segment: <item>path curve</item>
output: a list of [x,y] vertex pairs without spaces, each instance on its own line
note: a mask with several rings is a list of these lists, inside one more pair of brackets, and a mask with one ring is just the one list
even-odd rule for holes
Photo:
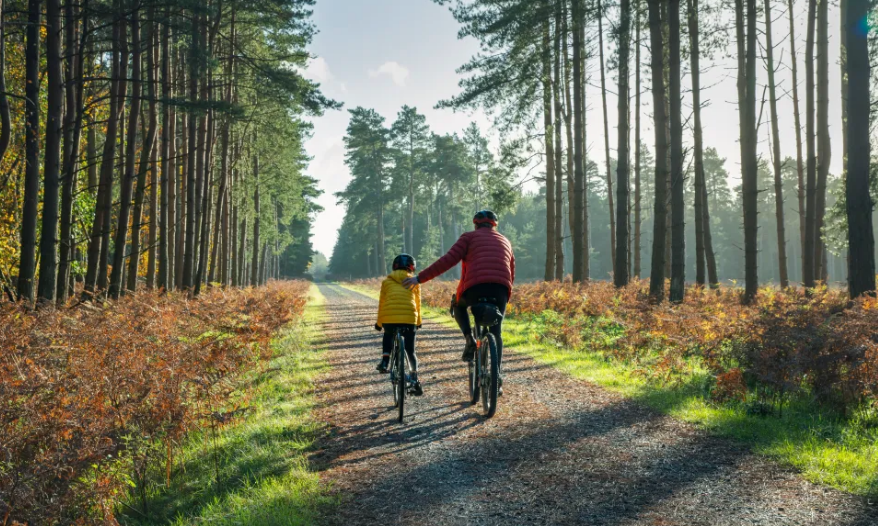
[[493,419],[485,420],[465,400],[465,368],[459,360],[460,334],[426,319],[417,344],[425,397],[408,399],[406,423],[397,424],[388,380],[373,370],[380,355],[380,334],[373,330],[377,301],[336,285],[319,285],[326,299],[325,342],[331,371],[318,382],[318,419],[329,423],[329,431],[312,458],[322,477],[341,498],[340,506],[323,520],[326,525],[622,525],[811,525],[878,526],[878,504],[802,480],[797,474],[724,439],[710,437],[688,425],[659,414],[585,382],[578,381],[511,350],[505,364],[505,394]]

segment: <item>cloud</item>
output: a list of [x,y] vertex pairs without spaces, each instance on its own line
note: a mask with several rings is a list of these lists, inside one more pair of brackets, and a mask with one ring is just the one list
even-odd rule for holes
[[327,62],[321,57],[316,57],[308,62],[304,75],[306,79],[321,83],[325,83],[334,79],[334,76],[331,71]]
[[383,64],[376,70],[368,70],[369,76],[374,78],[383,75],[388,75],[397,86],[404,87],[409,74],[409,70],[395,61],[388,61]]

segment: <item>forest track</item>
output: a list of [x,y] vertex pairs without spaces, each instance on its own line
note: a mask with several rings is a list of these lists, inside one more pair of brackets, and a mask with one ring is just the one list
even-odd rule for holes
[[329,525],[595,525],[813,525],[878,526],[878,504],[803,480],[796,473],[727,440],[710,436],[691,426],[662,415],[509,350],[504,364],[505,390],[495,417],[486,421],[466,400],[465,366],[458,360],[462,342],[458,332],[426,319],[417,344],[425,396],[407,399],[405,424],[396,423],[388,380],[373,370],[380,356],[380,334],[373,330],[377,301],[338,285],[319,285],[327,300],[324,347],[332,370],[317,382],[318,418],[329,423],[329,430],[311,459],[342,502],[322,519]]

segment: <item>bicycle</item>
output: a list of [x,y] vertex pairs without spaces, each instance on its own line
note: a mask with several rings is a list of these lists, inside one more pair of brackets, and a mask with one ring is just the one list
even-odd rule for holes
[[481,397],[484,416],[488,418],[493,417],[496,411],[499,391],[500,375],[499,353],[494,335],[490,333],[490,328],[498,324],[503,319],[503,315],[497,306],[492,302],[493,298],[479,298],[479,302],[471,307],[472,312],[475,323],[475,336],[477,344],[477,349],[473,360],[468,363],[468,380],[471,405],[476,405]]
[[398,422],[403,423],[405,400],[407,392],[411,386],[410,370],[404,339],[400,329],[391,329],[394,331],[393,342],[389,363],[390,367],[389,374],[393,390],[394,406],[398,408]]

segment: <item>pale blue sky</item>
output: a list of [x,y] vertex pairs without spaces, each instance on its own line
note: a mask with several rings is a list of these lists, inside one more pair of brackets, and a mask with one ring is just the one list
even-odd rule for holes
[[[359,106],[374,108],[391,124],[402,104],[414,105],[427,116],[428,125],[438,133],[459,132],[474,120],[487,129],[490,123],[482,113],[470,115],[432,109],[437,101],[458,93],[456,69],[478,51],[477,41],[457,39],[458,25],[446,8],[438,6],[430,0],[317,0],[313,20],[319,31],[310,50],[318,58],[311,62],[306,75],[321,83],[326,94],[345,103],[345,108],[315,120],[315,134],[306,147],[313,159],[308,172],[318,179],[324,193],[319,203],[327,210],[318,216],[314,229],[314,248],[330,257],[344,212],[335,202],[334,193],[343,189],[350,178],[344,159],[343,139],[348,121],[347,109]],[[726,158],[732,186],[738,184],[739,148],[734,62],[717,52],[717,61],[702,59],[702,83],[706,107],[703,112],[705,145],[714,147]],[[789,67],[788,17],[775,2],[774,22],[775,58],[780,67],[777,74],[782,157],[796,155]],[[839,173],[841,168],[840,74],[837,66],[839,17],[837,6],[830,6],[830,122],[833,141],[832,173]],[[602,167],[604,147],[597,58],[588,62],[592,85],[587,91],[589,153]],[[805,1],[797,0],[795,4],[800,91],[804,73]],[[647,50],[644,46],[642,61],[644,65],[643,121],[642,138],[648,145],[653,143],[647,69]],[[616,117],[615,74],[608,75],[608,97],[611,155],[615,155]],[[761,155],[769,158],[768,123],[764,121],[759,132]],[[683,79],[685,115],[691,113],[691,96],[688,75]],[[795,196],[786,196],[788,209],[795,205]],[[765,69],[759,66],[760,83],[765,82]],[[804,104],[801,100],[802,122],[804,127]],[[764,120],[769,118],[766,104]],[[610,44],[605,42],[609,58]]]
[[321,83],[326,94],[346,104],[344,109],[315,120],[315,133],[307,145],[308,153],[314,157],[308,172],[319,180],[324,193],[319,203],[327,210],[318,217],[313,240],[316,249],[330,257],[336,238],[336,232],[342,221],[344,210],[336,205],[334,193],[343,189],[350,178],[344,159],[343,139],[348,122],[347,109],[362,106],[376,109],[391,124],[403,104],[415,106],[426,115],[431,128],[440,134],[460,131],[474,119],[487,127],[488,121],[481,115],[469,115],[433,109],[437,101],[457,93],[456,69],[479,49],[475,40],[461,41],[457,39],[458,25],[446,8],[438,6],[428,0],[318,0],[313,19],[319,30],[311,50],[318,58],[309,66],[308,76]]

